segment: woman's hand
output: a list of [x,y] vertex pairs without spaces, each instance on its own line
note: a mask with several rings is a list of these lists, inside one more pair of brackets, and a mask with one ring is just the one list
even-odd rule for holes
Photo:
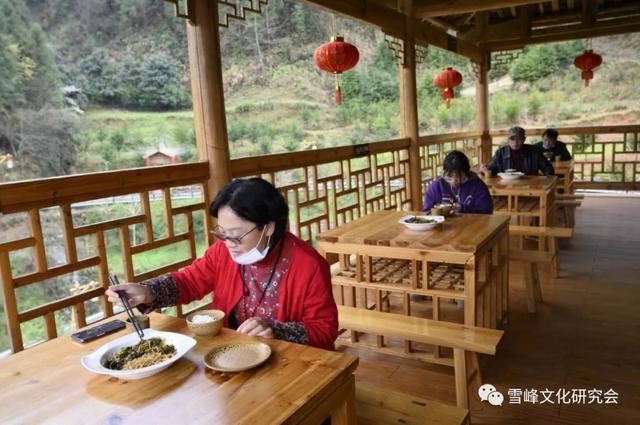
[[150,290],[147,286],[136,284],[122,284],[120,285],[111,286],[106,290],[105,294],[108,298],[108,301],[112,303],[122,304],[119,294],[116,291],[124,292],[123,296],[127,296],[131,308],[141,304],[151,304],[153,301]]
[[254,317],[249,319],[248,319],[239,326],[237,330],[238,332],[246,334],[250,336],[258,336],[267,338],[271,339],[274,338],[273,332],[267,320],[263,318],[259,317]]

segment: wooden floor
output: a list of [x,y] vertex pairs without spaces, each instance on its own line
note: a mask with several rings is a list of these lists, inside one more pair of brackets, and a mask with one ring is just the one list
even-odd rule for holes
[[[640,198],[586,197],[576,214],[576,232],[573,239],[561,244],[561,272],[558,279],[551,281],[546,271],[541,273],[544,303],[538,305],[538,314],[527,314],[523,277],[516,263],[512,263],[510,281],[510,319],[496,357],[482,358],[483,382],[493,384],[506,398],[501,407],[480,402],[476,397],[471,404],[472,424],[598,424],[613,425],[640,424]],[[358,385],[374,384],[455,405],[453,372],[451,368],[352,349],[345,349],[361,358],[357,374]],[[618,393],[618,404],[558,404],[557,391],[594,388],[605,392],[611,389]],[[509,404],[509,389],[553,390],[553,404]]]

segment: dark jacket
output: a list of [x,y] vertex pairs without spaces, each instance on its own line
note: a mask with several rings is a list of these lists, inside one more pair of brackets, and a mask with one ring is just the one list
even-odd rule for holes
[[[523,169],[521,171],[528,175],[538,175],[540,170],[545,176],[554,176],[554,170],[552,164],[543,155],[542,150],[535,146],[524,144],[521,148],[523,159]],[[488,166],[487,166],[493,175],[503,172],[514,167],[511,160],[511,148],[508,146],[503,146],[497,150]]]
[[493,202],[489,191],[485,183],[474,175],[461,185],[457,194],[454,194],[450,186],[442,177],[432,181],[425,195],[423,206],[423,211],[428,212],[437,204],[452,204],[456,203],[460,205],[460,212],[465,213],[492,214],[493,210]]
[[553,157],[552,162],[556,156],[560,156],[560,161],[567,161],[573,159],[565,143],[560,141],[556,141],[553,149],[545,149],[542,141],[541,141],[533,145],[542,149],[543,153],[548,152],[553,152]]

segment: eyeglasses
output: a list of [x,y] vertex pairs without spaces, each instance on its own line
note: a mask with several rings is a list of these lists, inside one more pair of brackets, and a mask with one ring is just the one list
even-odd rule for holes
[[220,232],[220,227],[216,226],[211,232],[213,236],[214,236],[222,241],[229,241],[235,245],[239,245],[244,237],[253,231],[257,229],[257,226],[255,226],[251,229],[245,233],[238,237],[234,237],[225,235],[225,234]]

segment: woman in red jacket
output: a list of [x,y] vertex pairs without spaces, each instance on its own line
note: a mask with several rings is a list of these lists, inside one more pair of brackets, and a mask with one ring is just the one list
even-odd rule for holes
[[288,215],[288,207],[283,197],[273,185],[259,178],[233,180],[218,193],[209,210],[212,216],[218,218],[213,233],[219,241],[207,249],[204,256],[181,270],[139,284],[125,284],[111,287],[105,292],[111,302],[120,302],[116,291],[125,290],[132,306],[139,306],[146,312],[161,307],[189,303],[213,292],[212,308],[223,310],[226,315],[226,326],[248,335],[275,338],[332,350],[338,331],[337,308],[333,297],[328,263],[311,247],[286,230]]

